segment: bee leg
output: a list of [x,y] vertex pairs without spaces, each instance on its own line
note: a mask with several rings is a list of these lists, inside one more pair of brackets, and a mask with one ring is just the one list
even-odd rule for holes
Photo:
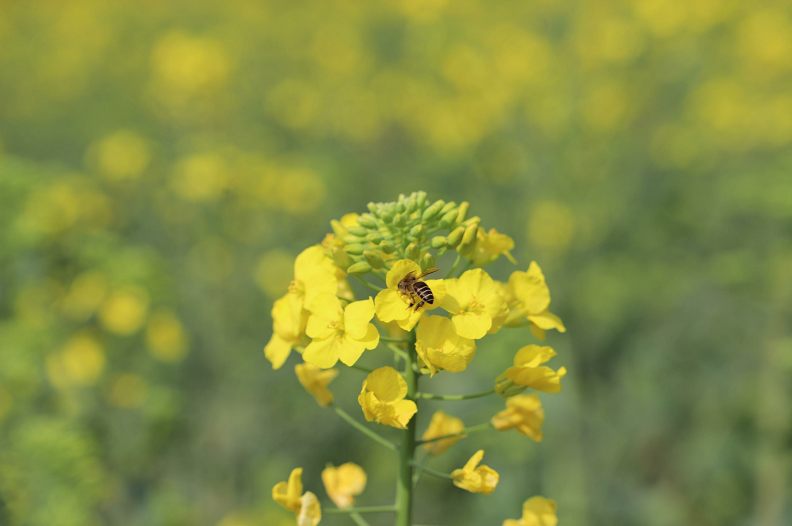
[[419,308],[423,306],[426,302],[422,300],[415,308],[415,311],[418,311]]
[[415,297],[414,293],[409,293],[410,299],[410,303],[407,308],[408,309],[410,309],[414,305],[416,304]]

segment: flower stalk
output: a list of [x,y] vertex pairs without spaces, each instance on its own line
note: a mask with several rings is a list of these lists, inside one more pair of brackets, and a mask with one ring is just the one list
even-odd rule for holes
[[[407,427],[402,433],[402,443],[400,447],[400,456],[397,480],[396,501],[397,512],[395,526],[412,526],[412,481],[414,461],[413,462],[416,446],[416,426],[417,418],[412,418]],[[415,340],[415,331],[410,333],[410,343],[407,350],[403,375],[408,387],[407,398],[417,401],[416,396],[418,385],[418,378],[420,374],[412,368],[416,361]]]
[[495,388],[484,392],[462,395],[442,395],[427,393],[418,393],[416,398],[444,401],[453,401],[473,399],[487,396],[496,393]]

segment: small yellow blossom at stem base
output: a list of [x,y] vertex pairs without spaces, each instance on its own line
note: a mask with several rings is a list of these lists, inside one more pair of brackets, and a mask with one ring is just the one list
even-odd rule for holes
[[483,465],[479,466],[484,454],[484,450],[480,450],[473,455],[463,468],[454,470],[451,474],[453,481],[456,486],[473,493],[491,494],[495,488],[499,480],[499,474],[495,471],[487,466]]
[[527,272],[515,271],[509,278],[507,295],[510,295],[513,301],[506,325],[511,326],[519,326],[521,318],[525,318],[529,324],[532,332],[538,339],[544,340],[546,330],[555,329],[562,333],[567,330],[559,317],[548,311],[551,300],[549,290],[540,267],[536,262],[531,262]]
[[[384,324],[395,320],[403,330],[411,331],[421,318],[424,312],[439,307],[445,299],[446,293],[445,280],[424,280],[434,295],[433,304],[426,303],[419,309],[410,306],[411,301],[409,295],[403,295],[399,292],[398,285],[400,281],[413,271],[417,277],[422,272],[419,265],[411,260],[404,259],[395,262],[386,275],[387,288],[379,292],[375,299],[376,315]],[[420,298],[415,298],[420,303]]]
[[[433,415],[431,420],[429,426],[422,436],[422,440],[426,441],[435,438],[462,432],[465,428],[464,422],[460,419],[452,416],[442,411],[436,411]],[[460,435],[424,444],[423,447],[426,452],[433,456],[439,455],[446,451],[466,435]]]
[[493,334],[499,330],[507,318],[509,311],[505,301],[499,293],[495,282],[483,269],[475,269],[465,272],[460,278],[446,280],[446,298],[441,307],[452,315],[452,321],[459,336],[470,339],[481,339],[487,334]]
[[304,360],[318,367],[326,369],[335,365],[339,359],[348,366],[354,365],[364,351],[376,348],[379,343],[379,334],[375,326],[370,321],[374,315],[374,304],[371,298],[351,303],[344,307],[339,298],[334,294],[324,293],[317,296],[309,307],[311,312],[305,332],[312,340],[303,353]]
[[451,320],[441,316],[430,316],[421,320],[416,331],[417,339],[415,348],[418,355],[429,369],[432,377],[440,369],[452,372],[459,372],[464,371],[475,355],[476,349],[475,341],[458,335]]
[[279,369],[285,362],[294,346],[302,343],[301,336],[305,329],[309,313],[302,308],[303,300],[296,294],[291,292],[275,301],[271,313],[273,320],[273,335],[264,349],[265,357],[272,363],[273,369]]
[[405,399],[408,389],[406,381],[394,368],[386,366],[378,369],[369,374],[364,382],[358,400],[363,410],[364,415],[367,421],[373,421],[401,429],[406,429],[407,424],[417,411],[417,407],[414,401]]
[[529,437],[538,442],[542,440],[543,436],[541,428],[544,420],[544,412],[540,401],[537,395],[522,395],[509,398],[506,402],[506,409],[496,414],[491,421],[496,430],[501,431],[515,429],[521,434]]
[[297,526],[317,526],[321,519],[321,508],[317,498],[312,492],[305,492],[303,495],[303,485],[301,480],[302,468],[295,468],[291,473],[288,482],[280,482],[273,487],[272,495],[274,500],[286,509],[295,513],[297,521]]
[[510,519],[504,521],[503,526],[557,526],[558,520],[556,513],[557,506],[555,501],[539,496],[535,496],[530,498],[523,503],[523,509],[522,518],[518,520]]
[[327,385],[338,375],[338,369],[323,370],[309,363],[303,363],[295,365],[295,372],[300,382],[303,386],[316,400],[320,406],[325,407],[334,401],[334,395],[327,389]]
[[514,366],[508,369],[496,379],[496,385],[504,380],[510,381],[514,384],[553,394],[560,392],[562,388],[561,381],[567,370],[562,366],[557,372],[547,366],[541,365],[557,354],[551,347],[542,347],[535,345],[528,345],[519,350],[514,359]]
[[321,474],[325,489],[328,495],[338,508],[344,509],[353,506],[355,502],[354,497],[362,493],[365,488],[367,481],[367,477],[365,471],[359,466],[350,462],[337,467],[330,466],[324,469]]
[[513,239],[507,235],[498,233],[496,229],[491,229],[488,234],[483,228],[478,228],[476,243],[472,253],[467,257],[472,261],[475,266],[482,267],[494,262],[503,254],[514,264],[518,263],[509,252],[515,247]]

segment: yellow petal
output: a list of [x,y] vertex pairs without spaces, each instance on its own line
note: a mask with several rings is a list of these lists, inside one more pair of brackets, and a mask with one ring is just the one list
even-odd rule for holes
[[465,338],[472,339],[476,339],[483,338],[492,325],[492,319],[487,313],[473,312],[463,312],[465,313],[453,315],[452,321],[455,327],[457,334]]
[[321,507],[316,496],[311,492],[306,492],[301,499],[301,506],[297,516],[297,526],[317,526],[321,519]]
[[274,370],[279,369],[284,364],[290,353],[292,348],[292,343],[280,338],[277,334],[273,334],[270,340],[264,349],[265,356],[272,364]]
[[540,346],[531,344],[520,348],[516,354],[513,362],[515,366],[531,367],[535,367],[548,361],[553,357],[556,356],[556,352],[549,346]]
[[328,495],[338,508],[344,509],[354,505],[355,500],[354,497],[360,494],[364,490],[367,480],[365,472],[361,467],[353,463],[349,462],[337,467],[329,466],[322,471],[322,480]]
[[441,307],[447,311],[453,314],[457,313],[468,306],[472,300],[473,296],[472,292],[467,288],[460,285],[459,279],[448,279],[444,281],[446,290],[446,296],[444,300],[441,304]]
[[350,337],[347,335],[340,340],[337,346],[338,352],[338,356],[341,362],[348,366],[354,365],[363,353],[365,351],[365,347],[363,343]]
[[547,309],[550,303],[550,298],[549,289],[546,284],[544,276],[540,268],[537,263],[532,261],[527,272],[514,272],[509,279],[509,284],[512,289],[525,308],[531,313],[540,313]]
[[368,326],[375,313],[375,307],[372,298],[368,299],[351,303],[344,308],[344,323],[345,331],[355,339],[361,339],[368,333]]
[[560,332],[565,332],[566,330],[561,319],[548,311],[547,311],[534,315],[528,315],[527,318],[538,327],[543,330],[556,329]]
[[546,366],[539,366],[537,367],[514,367],[510,368],[504,373],[506,378],[510,379],[516,384],[524,386],[551,394],[559,393],[562,389],[561,380],[566,373],[566,369],[562,366],[557,372]]
[[404,320],[409,317],[412,309],[408,309],[408,304],[404,301],[399,293],[394,290],[386,289],[379,292],[375,299],[375,309],[377,317],[383,322],[386,323],[396,320]]
[[327,369],[332,367],[337,363],[339,356],[339,350],[338,346],[339,340],[334,336],[324,339],[315,339],[304,349],[303,358],[305,361],[323,369]]
[[393,404],[396,419],[400,425],[393,427],[398,427],[402,429],[406,429],[407,425],[411,419],[417,412],[417,406],[413,400],[402,400]]
[[290,474],[288,482],[280,482],[273,487],[272,495],[274,500],[288,510],[297,512],[300,508],[300,500],[303,489],[301,478],[302,472],[302,468],[295,468]]
[[471,457],[462,469],[465,471],[471,471],[476,468],[483,458],[484,452],[483,450],[479,450]]
[[374,324],[369,323],[368,325],[366,334],[361,338],[357,340],[364,345],[364,348],[368,350],[372,350],[376,348],[379,344],[380,336],[378,330]]
[[540,526],[557,526],[558,520],[556,515],[557,511],[557,505],[555,501],[550,499],[546,499],[540,496],[535,496],[530,498],[523,503],[523,514],[522,521],[526,524]]
[[421,274],[421,268],[417,263],[408,259],[404,259],[402,260],[396,261],[386,275],[386,284],[389,290],[396,290],[399,282],[407,276],[411,272],[415,272],[416,277]]
[[309,363],[303,363],[295,365],[295,372],[300,382],[307,391],[312,394],[321,407],[325,407],[331,403],[334,398],[332,393],[327,389],[327,385],[337,376],[338,370],[334,369],[326,370],[322,370],[315,366]]
[[494,281],[483,269],[473,269],[465,272],[459,279],[459,286],[471,291],[471,294],[479,298],[487,297],[493,294],[497,295],[497,288]]
[[[447,414],[442,411],[436,411],[433,415],[429,425],[422,437],[424,441],[444,436],[462,432],[465,427],[462,420]],[[444,452],[465,436],[459,435],[454,437],[427,443],[423,445],[424,450],[430,454],[436,456]]]
[[372,392],[380,402],[393,403],[401,400],[406,396],[408,388],[406,383],[401,374],[391,367],[386,366],[375,370],[369,374],[364,383],[368,390]]

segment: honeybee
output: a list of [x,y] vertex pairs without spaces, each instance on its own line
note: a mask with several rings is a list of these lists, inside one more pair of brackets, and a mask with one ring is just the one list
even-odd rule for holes
[[[408,273],[398,284],[398,289],[401,294],[409,295],[411,304],[407,307],[408,309],[415,306],[415,312],[426,303],[433,304],[434,296],[429,286],[420,279],[429,274],[436,272],[440,268],[431,268],[424,271],[417,277],[415,271]],[[416,295],[420,301],[416,304]]]

